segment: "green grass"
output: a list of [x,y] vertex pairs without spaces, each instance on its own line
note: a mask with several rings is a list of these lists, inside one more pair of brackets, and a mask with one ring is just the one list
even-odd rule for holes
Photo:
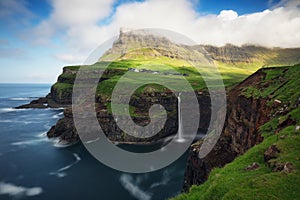
[[[243,155],[237,158],[232,162],[228,164],[222,169],[218,168],[214,169],[205,183],[199,186],[193,186],[188,193],[180,195],[173,200],[184,200],[188,199],[193,200],[205,199],[209,200],[214,199],[218,200],[221,199],[241,199],[245,200],[260,199],[295,199],[295,200],[300,198],[300,192],[299,188],[300,182],[300,176],[299,172],[300,166],[300,132],[295,130],[295,126],[289,126],[276,135],[274,134],[267,136],[262,143],[253,147]],[[272,168],[263,160],[263,155],[266,149],[274,143],[280,151],[279,156],[272,162],[278,162],[282,163],[291,162],[293,165],[293,171],[289,174],[282,172],[273,172]],[[260,167],[258,169],[250,171],[246,171],[245,168],[254,162],[258,163]],[[285,139],[278,139],[281,135],[285,135]]]
[[283,104],[294,105],[298,99],[299,95],[299,86],[300,68],[300,64],[289,67],[283,67],[270,69],[266,69],[262,70],[266,73],[266,77],[255,87],[249,87],[245,88],[242,94],[247,97],[262,98],[270,98],[270,102],[276,99],[282,101]]
[[[167,58],[162,56],[156,58],[139,55],[141,56],[135,56],[134,59],[122,60],[111,62],[106,71],[101,78],[110,79],[112,80],[106,80],[100,83],[98,88],[103,88],[96,90],[106,95],[111,93],[111,88],[115,85],[119,78],[127,72],[129,68],[133,68],[141,70],[145,69],[159,72],[160,73],[154,76],[151,74],[143,74],[148,77],[142,77],[149,80],[153,77],[173,82],[174,87],[179,84],[178,75],[171,75],[175,72],[182,74],[186,74],[185,79],[190,83],[194,90],[198,91],[206,89],[206,85],[201,74],[210,73],[211,67],[199,66],[196,67],[183,60]],[[215,65],[219,72],[226,87],[231,86],[241,81],[257,70],[262,66],[262,62],[248,63],[229,64],[215,61]],[[101,61],[89,66],[82,66],[80,70],[85,70],[104,69],[109,62]],[[76,75],[63,73],[60,77],[63,81],[63,82],[73,84]],[[74,70],[78,70],[80,66],[68,66],[67,69]],[[133,83],[135,80],[126,79],[128,84]],[[90,78],[97,78],[98,74],[93,74]],[[215,78],[214,70],[212,75],[209,79]],[[166,73],[172,73],[167,75]]]
[[[87,77],[95,80],[99,78],[99,74],[95,73],[95,70],[104,71],[101,77],[102,81],[98,84],[96,92],[96,97],[109,101],[111,95],[116,85],[122,76],[123,84],[124,86],[132,84],[144,83],[148,82],[148,84],[138,88],[135,94],[138,95],[147,90],[163,91],[173,88],[168,88],[164,86],[151,83],[152,79],[161,80],[168,83],[173,87],[180,91],[184,90],[180,80],[184,79],[188,81],[194,91],[207,91],[207,86],[202,75],[205,74],[210,74],[207,80],[213,80],[218,77],[213,69],[211,72],[211,66],[193,66],[189,63],[183,60],[167,58],[162,56],[158,57],[149,57],[141,55],[135,55],[134,59],[132,58],[125,60],[120,59],[114,62],[101,61],[89,66],[82,66],[81,70],[93,72],[87,75]],[[215,61],[215,66],[217,66],[223,80],[224,86],[228,88],[241,81],[261,67],[262,62],[256,62],[251,64],[245,63],[228,64]],[[282,100],[288,100],[281,96],[282,89],[285,90],[288,88],[284,87],[278,91],[275,87],[279,87],[277,83],[283,79],[278,78],[284,69],[280,68],[278,70],[270,70],[265,79],[264,84],[276,85],[274,87],[270,87],[262,92],[258,89],[249,87],[245,89],[243,94],[248,97],[264,98],[274,91],[273,97]],[[75,82],[76,74],[72,73],[64,73],[60,75],[58,81],[54,86],[58,90],[63,98],[63,93],[70,93],[71,85]],[[145,73],[132,73],[136,76],[130,77],[124,77],[130,68],[141,70],[150,70],[159,74]],[[292,96],[293,92],[298,88],[290,83],[288,90]],[[64,68],[74,72],[79,69],[79,66],[69,66]],[[213,82],[214,87],[222,87],[222,82],[215,81],[217,82]],[[187,76],[178,76],[178,74],[185,75]],[[290,77],[286,77],[285,79],[290,79]]]
[[71,89],[72,91],[73,85],[74,84],[64,83],[60,83],[59,82],[55,83],[52,87],[54,88],[60,92],[64,92],[66,90],[70,90]]

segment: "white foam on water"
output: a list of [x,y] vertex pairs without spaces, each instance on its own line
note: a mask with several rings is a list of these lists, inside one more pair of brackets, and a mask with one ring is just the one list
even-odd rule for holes
[[0,123],[24,123],[25,125],[35,123],[37,122],[31,121],[26,121],[12,120],[0,120]]
[[17,101],[26,101],[31,100],[34,98],[24,97],[18,97],[14,98],[10,98],[10,100]]
[[42,142],[46,142],[49,140],[46,138],[42,138],[40,139],[35,139],[27,140],[16,142],[11,143],[11,145],[18,146],[34,145],[38,144]]
[[46,130],[50,130],[51,126],[49,124],[45,124],[44,127]]
[[49,175],[53,175],[59,177],[57,178],[62,178],[66,176],[67,176],[67,174],[63,172],[50,172]]
[[24,111],[33,110],[31,108],[27,109],[22,109],[8,108],[0,108],[0,113],[16,112]]
[[48,140],[47,136],[47,132],[41,132],[43,133],[39,133],[35,135],[35,137],[40,138],[47,138]]
[[166,170],[163,172],[163,176],[161,181],[159,182],[153,183],[150,187],[151,189],[159,186],[165,185],[169,184],[168,183],[171,179],[169,170]]
[[61,118],[61,117],[63,114],[63,112],[60,112],[60,113],[53,115],[52,118],[56,119]]
[[12,123],[14,121],[12,120],[0,120],[0,123]]
[[69,169],[79,162],[81,160],[80,156],[76,153],[73,153],[73,157],[74,156],[76,160],[72,163],[55,171],[54,172],[50,172],[49,175],[54,175],[58,177],[59,178],[65,177],[68,174],[63,171],[65,171]]
[[63,110],[65,108],[62,107],[58,107],[60,108],[47,108],[44,110]]
[[120,182],[125,189],[134,197],[139,200],[150,200],[152,197],[152,195],[148,192],[142,190],[139,186],[139,185],[134,183],[132,176],[131,176],[127,174],[122,174],[120,178]]
[[57,138],[51,140],[55,143],[54,144],[53,146],[57,148],[65,148],[70,146],[74,144],[68,143],[64,143],[62,142]]
[[43,191],[41,187],[30,187],[32,188],[22,186],[18,186],[11,183],[1,182],[0,183],[0,194],[3,195],[8,195],[14,197],[31,196],[35,196],[41,194]]

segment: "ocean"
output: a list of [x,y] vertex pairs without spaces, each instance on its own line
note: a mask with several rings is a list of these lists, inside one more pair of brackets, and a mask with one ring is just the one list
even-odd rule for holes
[[[14,107],[28,103],[34,99],[45,96],[50,90],[51,85],[45,84],[0,84],[0,195],[0,199],[67,199],[112,200],[116,199],[131,200],[135,199],[140,200],[163,200],[179,194],[182,188],[187,157],[187,152],[176,161],[170,165],[160,170],[154,172],[141,174],[133,174],[120,172],[110,168],[99,162],[91,155],[87,151],[83,145],[79,144],[67,147],[57,146],[57,139],[48,139],[46,133],[56,122],[59,118],[63,117],[63,109],[14,109]],[[121,147],[133,151],[136,146],[127,146]]]

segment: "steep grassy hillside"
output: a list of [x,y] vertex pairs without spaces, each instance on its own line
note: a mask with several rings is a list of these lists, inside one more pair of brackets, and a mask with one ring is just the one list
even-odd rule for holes
[[[107,95],[122,75],[130,69],[136,70],[140,73],[146,73],[149,79],[154,76],[164,80],[173,80],[174,84],[178,83],[179,74],[184,75],[195,90],[202,90],[206,87],[199,73],[211,71],[210,67],[200,66],[192,66],[191,61],[195,59],[210,60],[218,69],[224,81],[225,86],[230,86],[241,81],[251,74],[261,68],[276,66],[292,65],[300,62],[300,48],[291,49],[269,48],[251,45],[246,45],[239,47],[229,44],[223,47],[205,46],[201,45],[191,47],[178,45],[171,42],[166,39],[147,35],[140,35],[132,33],[121,33],[119,38],[114,42],[113,47],[106,52],[99,60],[99,62],[90,66],[86,66],[86,70],[101,69],[102,63],[107,61],[112,62],[110,66],[103,75],[99,87],[99,92],[103,92]],[[75,79],[76,72],[80,66],[70,66],[64,68],[63,74],[59,76],[57,83],[53,86],[52,91],[55,99],[59,102],[65,103],[65,99],[70,99],[71,95],[72,85]],[[169,66],[178,72],[178,74],[170,72]],[[114,60],[116,55],[118,59]]]
[[[239,95],[248,98],[252,98],[256,99],[260,102],[266,104],[268,112],[266,115],[270,116],[270,120],[266,123],[260,126],[258,134],[263,135],[263,141],[253,147],[245,153],[237,158],[232,162],[226,165],[222,168],[216,168],[212,170],[206,182],[201,185],[191,187],[188,193],[182,194],[175,198],[176,200],[191,199],[250,199],[300,199],[300,191],[299,189],[300,181],[300,92],[299,88],[300,82],[300,64],[291,67],[285,67],[259,70],[261,71],[255,75],[264,74],[262,80],[258,82],[247,83],[242,85]],[[245,105],[245,109],[250,109],[250,105]]]
[[[121,76],[131,69],[138,71],[138,73],[147,73],[147,77],[150,79],[153,77],[174,82],[174,84],[178,83],[177,79],[182,78],[178,75],[184,76],[190,83],[197,92],[206,88],[205,84],[201,76],[201,73],[209,71],[209,68],[191,66],[190,62],[180,59],[176,59],[163,56],[154,57],[132,54],[128,54],[126,54],[128,60],[119,59],[111,63],[109,67],[103,75],[98,90],[103,95],[109,95],[117,82]],[[263,62],[253,63],[239,63],[231,64],[218,61],[214,61],[222,77],[225,86],[230,86],[241,81],[262,67],[269,67],[267,66],[263,66]],[[53,85],[52,93],[56,94],[57,100],[63,102],[61,99],[70,99],[73,84],[76,76],[76,72],[80,66],[70,66],[64,68],[64,72],[59,77],[57,83]],[[93,70],[93,68],[101,69],[101,62],[86,67],[86,70]],[[170,67],[179,73],[174,73],[168,69]],[[130,82],[135,80],[127,80]],[[94,78],[97,77],[96,73]]]

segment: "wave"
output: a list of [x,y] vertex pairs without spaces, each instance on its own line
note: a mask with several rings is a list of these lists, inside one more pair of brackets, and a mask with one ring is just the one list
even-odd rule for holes
[[17,101],[26,101],[34,99],[35,98],[25,97],[19,97],[15,98],[10,98],[10,100]]
[[163,173],[163,176],[161,181],[159,182],[153,183],[150,187],[151,189],[162,185],[167,185],[168,183],[171,179],[169,170],[165,170]]
[[62,178],[66,176],[67,176],[67,174],[63,172],[50,172],[49,175],[54,175],[58,177],[58,178]]
[[63,114],[63,112],[60,112],[60,113],[53,115],[52,118],[56,119],[61,118],[61,117]]
[[122,185],[131,195],[137,199],[142,200],[150,200],[152,196],[151,194],[147,192],[142,190],[137,184],[134,184],[132,176],[131,176],[127,174],[122,174],[120,178],[120,181]]
[[15,121],[12,120],[0,120],[0,123],[11,123]]
[[34,145],[39,144],[39,143],[48,141],[49,140],[45,137],[46,138],[36,139],[28,140],[16,142],[11,143],[11,145],[18,146]]
[[0,108],[0,113],[15,112],[21,111],[32,110],[30,109],[22,109],[8,108]]
[[22,186],[18,186],[10,183],[0,182],[0,194],[3,195],[7,195],[15,197],[30,196],[35,196],[41,194],[43,191],[41,187],[34,187],[30,188]]
[[57,138],[56,138],[52,140],[54,143],[54,145],[52,146],[59,148],[65,148],[73,145],[73,143],[65,142],[64,142]]
[[41,132],[43,133],[38,133],[36,136],[36,137],[41,138],[45,138],[47,136],[47,132]]
[[76,164],[81,160],[80,156],[76,153],[73,153],[74,158],[75,156],[75,161],[72,163],[53,172],[50,172],[49,175],[54,175],[58,177],[59,178],[61,178],[67,175],[67,173],[63,172],[67,170]]
[[37,122],[31,121],[24,121],[10,120],[0,120],[0,123],[24,123],[25,125],[35,123]]
[[64,108],[63,107],[55,108],[49,108],[51,107],[44,109],[46,110],[64,110]]

